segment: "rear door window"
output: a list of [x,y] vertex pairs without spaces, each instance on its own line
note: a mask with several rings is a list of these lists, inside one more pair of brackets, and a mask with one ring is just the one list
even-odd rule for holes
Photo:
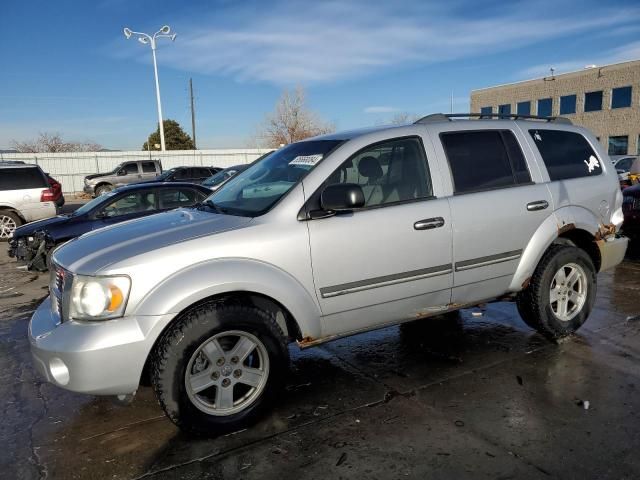
[[6,168],[0,169],[0,191],[42,188],[49,188],[49,185],[43,173],[36,167],[25,167],[23,168]]
[[501,188],[530,183],[531,179],[524,156],[513,132],[506,130],[486,130],[482,131],[459,131],[442,133],[440,137],[450,166],[454,184],[454,190],[456,194]]
[[162,189],[159,191],[160,205],[160,209],[168,209],[189,206],[191,206],[199,202],[205,198],[205,195],[199,192],[189,188],[176,188],[174,189]]
[[154,173],[156,172],[156,168],[154,162],[142,162],[141,165],[143,174],[144,173]]
[[552,181],[598,175],[602,173],[602,166],[595,152],[583,135],[575,132],[557,130],[531,129],[529,132],[535,143],[545,164]]

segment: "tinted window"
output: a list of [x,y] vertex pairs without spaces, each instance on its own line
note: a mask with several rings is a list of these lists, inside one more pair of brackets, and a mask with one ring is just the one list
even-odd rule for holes
[[517,114],[520,115],[530,115],[531,113],[531,103],[530,101],[526,101],[524,102],[518,102],[517,105]]
[[553,103],[552,98],[546,98],[544,99],[539,99],[537,103],[537,116],[552,116],[552,107]]
[[[502,115],[509,115],[511,112],[511,105],[509,104],[502,104],[504,105],[499,105],[498,109],[498,113]],[[509,118],[507,117],[500,117],[503,118]]]
[[521,183],[527,183],[531,181],[523,154],[512,132],[495,130],[471,131],[449,132],[441,134],[441,138],[450,167],[454,183],[454,189],[456,193],[463,193],[511,186]]
[[584,110],[585,112],[596,111],[602,110],[602,106],[603,92],[601,91],[596,91],[594,92],[590,92],[585,94],[585,101]]
[[23,168],[4,168],[0,169],[0,191],[25,189],[40,188],[49,188],[49,185],[40,169],[36,167],[27,167]]
[[142,162],[141,164],[143,173],[154,173],[156,172],[156,168],[154,162]]
[[615,88],[612,91],[611,109],[619,108],[630,107],[632,102],[632,87],[630,86]]
[[173,179],[178,180],[187,180],[192,178],[192,173],[190,168],[180,168],[175,171],[173,175]]
[[191,206],[205,198],[205,195],[198,192],[192,189],[186,188],[177,188],[175,189],[162,189],[159,191],[160,207],[164,209]]
[[126,172],[126,174],[137,174],[139,170],[138,171],[138,167],[137,163],[128,163],[123,165],[123,168]]
[[428,197],[432,196],[431,183],[423,147],[420,141],[414,138],[404,138],[376,144],[362,150],[346,161],[330,176],[325,185],[344,183],[355,183],[362,187],[365,198],[365,207],[376,206]]
[[576,95],[569,95],[565,96],[560,96],[560,114],[563,115],[568,114],[572,114],[576,113],[576,103],[577,99]]
[[616,162],[615,167],[618,170],[629,171],[633,162],[635,159],[635,157],[627,157],[622,159],[621,159]]
[[493,113],[493,110],[491,106],[486,106],[488,107],[481,107],[480,112],[483,115],[489,115]]
[[194,178],[198,178],[200,179],[207,178],[212,175],[212,174],[210,170],[205,168],[193,168],[194,173],[193,174]]
[[156,209],[155,197],[155,193],[151,191],[146,190],[131,193],[119,198],[105,206],[102,212],[106,217],[114,217],[146,211],[152,211]]
[[608,151],[608,155],[626,155],[628,152],[628,136],[609,136]]
[[601,164],[594,151],[587,141],[581,134],[565,131],[537,129],[529,131],[539,151],[548,171],[551,180],[558,180],[598,175],[602,172]]

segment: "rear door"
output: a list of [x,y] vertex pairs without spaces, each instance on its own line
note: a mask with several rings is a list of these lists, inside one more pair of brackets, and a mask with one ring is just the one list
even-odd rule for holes
[[308,221],[313,273],[316,291],[324,316],[323,335],[338,334],[410,318],[415,318],[444,309],[449,302],[452,276],[451,269],[451,221],[447,198],[438,198],[439,186],[437,172],[427,160],[421,136],[411,136],[392,139],[367,146],[345,161],[326,181],[316,195],[327,185],[338,183],[356,183],[362,187],[366,202],[364,207],[352,212]]
[[542,179],[538,167],[526,161],[521,145],[523,141],[522,132],[511,126],[511,122],[496,122],[496,127],[477,130],[449,128],[445,125],[434,129],[434,143],[448,166],[451,192],[450,202],[453,227],[453,254],[454,270],[452,303],[467,304],[492,298],[507,291],[525,248],[538,228],[553,212],[550,192]]
[[152,161],[140,161],[141,174],[141,178],[146,181],[152,180],[156,178],[158,174],[156,171],[156,163]]

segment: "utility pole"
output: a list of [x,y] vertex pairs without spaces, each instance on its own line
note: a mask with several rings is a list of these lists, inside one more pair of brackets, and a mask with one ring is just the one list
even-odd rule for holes
[[451,90],[450,99],[450,113],[453,113],[453,90]]
[[192,78],[189,79],[190,100],[191,114],[192,134],[192,138],[194,146],[194,149],[197,149],[196,142],[195,118],[194,104],[193,87],[192,82]]

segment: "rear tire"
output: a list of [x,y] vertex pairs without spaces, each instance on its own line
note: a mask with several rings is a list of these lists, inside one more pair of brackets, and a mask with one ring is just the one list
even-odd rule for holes
[[525,323],[549,339],[556,341],[573,333],[585,322],[591,311],[596,298],[596,270],[589,255],[582,249],[572,246],[554,244],[547,251],[538,265],[527,288],[519,293],[516,300],[518,310]]
[[151,360],[151,382],[161,406],[169,418],[182,430],[199,435],[215,436],[232,431],[236,431],[256,421],[269,407],[284,384],[288,370],[289,357],[286,339],[276,321],[275,316],[252,305],[230,304],[219,301],[211,301],[195,307],[184,314],[171,325],[163,335],[153,353]]
[[0,241],[7,241],[10,234],[14,232],[16,228],[17,228],[23,224],[22,219],[15,213],[11,211],[5,210],[0,210]]

